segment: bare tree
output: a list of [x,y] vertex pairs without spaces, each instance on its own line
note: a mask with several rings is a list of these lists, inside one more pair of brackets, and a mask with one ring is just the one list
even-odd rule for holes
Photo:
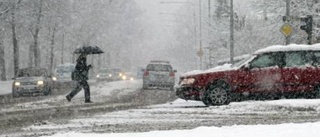
[[0,31],[1,34],[0,35],[0,68],[1,66],[0,70],[1,72],[0,77],[2,81],[5,81],[6,79],[6,70],[5,66],[6,68],[5,61],[5,55],[3,41],[3,35],[1,35],[2,33],[4,32]]
[[39,34],[42,26],[41,26],[43,15],[43,1],[41,0],[40,1],[36,0],[37,1],[30,1],[32,6],[33,7],[35,8],[34,13],[31,14],[31,19],[34,18],[34,19],[31,23],[29,27],[29,30],[31,34],[33,39],[33,43],[31,44],[31,48],[29,49],[32,49],[34,59],[34,63],[35,67],[40,67],[41,61],[40,56],[39,39]]
[[[0,78],[2,81],[6,80],[6,69],[5,56],[3,40],[4,38],[4,34],[3,36],[4,31],[3,26],[4,22],[0,22],[1,26],[0,27],[0,68],[1,66],[0,71],[1,71]],[[0,3],[1,12],[0,13],[0,19],[3,20],[4,20],[3,14],[7,13],[9,9],[9,6],[4,4],[5,3]]]
[[14,66],[14,76],[15,78],[19,69],[19,51],[18,38],[16,32],[17,23],[16,20],[16,14],[18,11],[19,10],[18,7],[21,2],[21,0],[15,1],[17,0],[12,1],[14,2],[10,1],[11,6],[12,6],[8,15],[10,19],[9,18],[9,23],[11,27],[12,37],[13,50]]

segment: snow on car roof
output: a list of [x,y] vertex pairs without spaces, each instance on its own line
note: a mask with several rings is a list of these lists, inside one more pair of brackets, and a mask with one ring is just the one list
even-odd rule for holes
[[298,44],[300,45],[295,44],[292,44],[288,45],[278,45],[270,46],[266,48],[258,50],[253,54],[259,54],[271,52],[288,51],[302,51],[300,50],[308,51],[312,51],[319,50],[320,52],[320,44],[308,45]]
[[149,64],[157,64],[166,65],[170,65],[170,62],[169,61],[157,60],[151,60]]
[[[320,51],[320,44],[309,45],[297,44],[291,44],[289,45],[277,45],[271,46],[258,50],[255,52],[254,53],[255,55],[258,54],[266,53],[271,52],[290,51]],[[185,73],[181,75],[181,77],[185,77],[187,76],[201,74],[206,73],[223,71],[237,69],[232,67],[231,68],[231,64],[223,64],[225,65],[220,65],[210,69],[206,70],[196,70]]]

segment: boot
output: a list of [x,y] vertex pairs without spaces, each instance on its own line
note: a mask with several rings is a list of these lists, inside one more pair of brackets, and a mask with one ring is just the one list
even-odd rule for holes
[[85,103],[94,103],[90,100],[85,100]]
[[67,95],[66,98],[70,103],[71,100],[71,96],[69,95]]

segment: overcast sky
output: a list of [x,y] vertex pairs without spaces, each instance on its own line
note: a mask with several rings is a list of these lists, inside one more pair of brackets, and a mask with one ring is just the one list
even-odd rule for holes
[[[142,18],[145,29],[147,35],[144,39],[144,41],[141,41],[141,49],[144,50],[144,58],[141,58],[140,62],[148,63],[151,60],[167,60],[172,62],[172,58],[174,58],[167,54],[168,46],[171,46],[168,42],[172,41],[173,36],[172,29],[173,31],[176,23],[172,21],[174,21],[175,17],[171,15],[164,15],[160,13],[175,13],[178,8],[182,5],[178,4],[161,4],[160,2],[164,0],[136,0],[136,1],[142,10],[143,12]],[[165,1],[169,1],[171,0],[167,0]]]

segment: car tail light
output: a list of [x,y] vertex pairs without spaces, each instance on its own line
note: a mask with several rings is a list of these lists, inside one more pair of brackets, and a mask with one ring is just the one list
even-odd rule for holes
[[147,72],[146,70],[144,73],[144,76],[148,76],[149,74],[148,70]]
[[170,72],[169,76],[172,77],[176,76],[175,75],[174,72]]

